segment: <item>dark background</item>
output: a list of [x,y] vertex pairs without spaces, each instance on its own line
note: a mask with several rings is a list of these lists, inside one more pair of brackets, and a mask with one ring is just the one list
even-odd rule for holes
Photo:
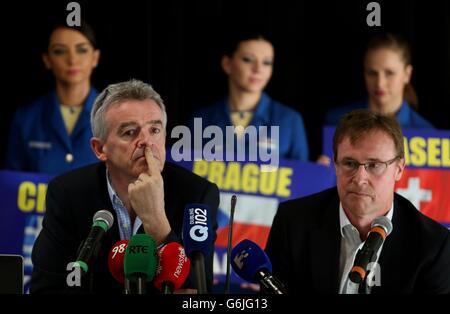
[[[326,110],[359,99],[365,95],[361,61],[364,45],[370,36],[381,31],[391,31],[403,34],[410,42],[413,49],[413,62],[414,70],[412,82],[419,96],[419,112],[439,129],[450,129],[450,118],[444,114],[450,102],[450,1],[405,0],[401,1],[377,1],[381,6],[381,27],[368,27],[366,23],[368,1],[358,0],[312,1],[232,0],[138,1],[127,0],[112,2],[92,1],[80,1],[82,17],[93,25],[102,51],[99,67],[94,72],[93,85],[100,90],[110,83],[137,78],[152,84],[165,100],[169,118],[169,132],[173,126],[185,123],[194,111],[221,98],[227,91],[226,80],[220,68],[220,54],[224,36],[232,29],[239,27],[259,28],[272,38],[276,51],[274,74],[266,90],[272,97],[298,110],[305,119],[312,160],[320,153],[322,119]],[[17,107],[32,101],[55,86],[51,74],[45,70],[41,62],[40,49],[46,42],[45,24],[56,16],[67,16],[66,6],[69,1],[47,2],[41,1],[25,2],[15,1],[2,8],[2,70],[1,145],[0,160],[2,164],[10,121]]]

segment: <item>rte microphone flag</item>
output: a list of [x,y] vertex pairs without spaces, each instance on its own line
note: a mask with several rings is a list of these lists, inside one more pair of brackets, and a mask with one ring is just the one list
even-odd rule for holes
[[124,260],[124,270],[125,278],[133,282],[137,282],[137,294],[145,294],[146,286],[146,282],[152,281],[159,263],[155,241],[152,237],[146,234],[135,234],[130,240],[126,249]]

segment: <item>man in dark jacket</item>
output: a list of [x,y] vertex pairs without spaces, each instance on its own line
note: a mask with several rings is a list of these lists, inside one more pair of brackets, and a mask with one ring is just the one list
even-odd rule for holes
[[[167,117],[162,98],[148,85],[140,81],[132,80],[108,86],[97,98],[91,113],[91,124],[94,136],[91,140],[91,145],[100,163],[75,170],[53,179],[49,184],[46,201],[46,211],[43,223],[43,228],[33,248],[32,258],[34,266],[30,292],[69,292],[121,293],[123,286],[114,280],[108,269],[108,252],[118,240],[129,240],[135,233],[145,233],[151,236],[159,247],[168,242],[181,242],[184,207],[190,203],[203,203],[210,206],[214,240],[217,227],[216,218],[219,196],[217,186],[176,165],[165,162],[165,142]],[[67,265],[76,260],[79,246],[89,233],[95,212],[104,208],[113,214],[115,222],[106,235],[91,271],[86,276],[88,283],[75,288],[69,287],[66,280],[68,274]],[[212,241],[209,255],[205,257],[207,284],[211,289],[212,281],[212,264],[214,241]],[[186,284],[186,288],[196,288],[192,281]]]
[[[336,129],[333,141],[334,161],[338,186],[310,196],[280,204],[271,229],[266,250],[273,264],[273,274],[285,284],[290,294],[307,293],[335,294],[362,293],[450,293],[450,233],[446,228],[422,214],[407,200],[394,192],[395,183],[401,178],[405,166],[403,140],[401,129],[394,117],[382,116],[361,108],[346,115]],[[359,249],[364,248],[373,220],[381,216],[392,222],[392,231],[378,250],[372,249],[370,262],[361,274],[368,273],[366,280],[357,289],[348,278]]]

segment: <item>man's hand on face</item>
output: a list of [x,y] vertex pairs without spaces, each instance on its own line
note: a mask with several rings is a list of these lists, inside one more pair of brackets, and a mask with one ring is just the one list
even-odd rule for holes
[[141,220],[143,224],[145,232],[154,238],[158,245],[163,242],[170,232],[171,228],[165,213],[164,196],[164,190],[163,179],[159,169],[159,166],[157,161],[152,154],[152,150],[150,147],[146,147],[144,152],[148,168],[147,172],[141,173],[136,181],[128,185],[128,193],[132,208],[136,214]]

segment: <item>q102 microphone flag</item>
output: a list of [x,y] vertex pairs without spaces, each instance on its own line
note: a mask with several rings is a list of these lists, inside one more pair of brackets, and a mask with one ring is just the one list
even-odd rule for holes
[[184,215],[182,237],[185,250],[191,261],[193,267],[196,283],[196,287],[199,294],[203,294],[207,293],[207,290],[205,263],[205,256],[208,256],[213,253],[213,234],[211,225],[212,225],[209,206],[202,204],[188,204],[185,208]]

